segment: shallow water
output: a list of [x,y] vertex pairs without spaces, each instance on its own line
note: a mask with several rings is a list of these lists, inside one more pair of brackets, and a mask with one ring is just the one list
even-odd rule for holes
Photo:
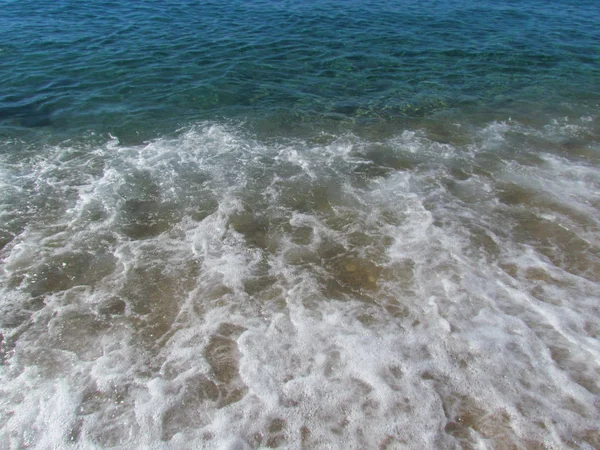
[[229,5],[144,2],[135,7],[103,1],[93,5],[65,2],[46,7],[6,1],[0,19],[0,73],[8,81],[0,96],[0,292],[0,435],[8,448],[491,448],[600,448],[600,122],[597,116],[599,76],[595,3],[507,3],[502,5],[443,2],[374,4],[315,1],[299,3],[234,2]]

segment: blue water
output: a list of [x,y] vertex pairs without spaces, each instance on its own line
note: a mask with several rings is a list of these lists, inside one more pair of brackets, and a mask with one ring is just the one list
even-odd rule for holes
[[145,449],[600,449],[600,3],[596,0],[274,1],[0,1],[0,448]]
[[70,133],[91,130],[131,138],[137,134],[154,136],[200,120],[232,117],[278,128],[338,126],[341,122],[364,123],[466,115],[493,118],[546,114],[584,114],[597,108],[600,97],[599,5],[594,1],[527,2],[462,1],[394,2],[323,1],[279,2],[247,1],[221,2],[55,2],[3,1],[0,17],[0,117],[2,134],[19,135],[21,127],[47,127],[54,133]]

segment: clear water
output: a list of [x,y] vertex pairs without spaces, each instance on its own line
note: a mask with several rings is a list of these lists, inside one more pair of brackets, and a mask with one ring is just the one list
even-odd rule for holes
[[224,448],[443,449],[600,448],[600,27],[600,6],[596,1],[484,1],[376,2],[338,1],[126,2],[4,1],[0,7],[0,438],[6,448]]

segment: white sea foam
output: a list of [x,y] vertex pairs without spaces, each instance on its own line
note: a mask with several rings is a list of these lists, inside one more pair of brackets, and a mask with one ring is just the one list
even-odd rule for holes
[[599,300],[600,266],[599,171],[590,160],[556,149],[557,133],[572,132],[585,148],[593,120],[580,119],[575,130],[559,121],[539,130],[511,121],[474,129],[469,139],[439,143],[424,130],[408,130],[382,142],[369,142],[352,135],[332,136],[323,144],[287,139],[262,143],[239,127],[203,124],[142,146],[123,146],[114,138],[98,148],[67,144],[18,156],[3,153],[0,174],[3,228],[1,324],[2,342],[0,439],[10,448],[460,448],[598,447],[600,351]]

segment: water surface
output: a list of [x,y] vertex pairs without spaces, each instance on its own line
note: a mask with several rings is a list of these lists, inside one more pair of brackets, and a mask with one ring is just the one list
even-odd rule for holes
[[0,372],[0,435],[10,448],[491,448],[599,448],[600,394],[600,121],[597,115],[600,101],[600,7],[593,1],[456,2],[250,1],[227,2],[58,2],[2,1],[0,16]]

